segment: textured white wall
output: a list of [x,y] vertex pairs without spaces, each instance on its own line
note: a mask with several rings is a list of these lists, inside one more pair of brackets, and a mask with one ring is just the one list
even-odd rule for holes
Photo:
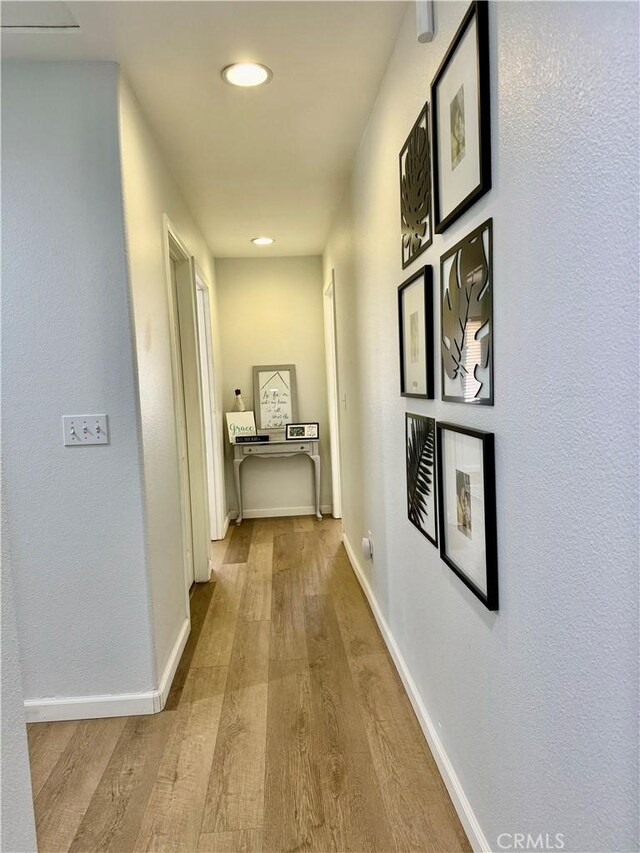
[[[638,6],[620,3],[517,3],[490,5],[493,188],[404,273],[400,263],[397,155],[429,91],[430,82],[467,4],[437,3],[437,37],[430,46],[416,43],[414,9],[409,9],[357,158],[350,191],[337,218],[325,253],[325,275],[336,269],[341,390],[349,397],[342,418],[345,529],[354,546],[369,527],[374,531],[375,561],[364,569],[480,825],[493,850],[500,832],[564,833],[565,850],[629,851],[638,849],[637,649],[638,565],[637,495],[638,209]],[[439,286],[439,255],[488,216],[494,217],[495,407],[479,409],[438,401],[406,401],[399,396],[396,288],[413,269],[430,262]],[[438,552],[406,520],[403,421],[406,409],[496,432],[500,611],[490,614],[439,559]]]
[[144,485],[152,608],[157,671],[162,674],[185,617],[184,581],[177,443],[173,398],[167,286],[165,273],[163,215],[168,215],[211,289],[214,358],[219,364],[219,343],[215,310],[215,272],[210,251],[165,164],[135,97],[125,80],[121,78],[119,97],[120,140],[122,155],[122,177],[128,257],[134,318],[144,464]]
[[[0,787],[1,808],[0,813],[0,852],[5,853],[33,853],[36,849],[36,837],[21,678],[21,672],[12,582],[7,538],[3,535],[2,554],[0,604],[1,609],[0,626],[0,638],[2,653],[1,684]],[[6,514],[3,510],[2,517],[3,528],[6,518]]]
[[[2,81],[2,338],[2,431],[8,546],[12,555],[25,699],[146,691],[154,687],[143,534],[143,514],[133,361],[124,244],[117,123],[117,67],[111,63],[4,63]],[[62,444],[61,415],[105,412],[110,416],[110,445],[70,449]]]
[[[224,377],[223,399],[226,411],[233,411],[234,388],[241,387],[247,409],[253,409],[252,366],[258,364],[294,363],[296,368],[299,420],[319,421],[321,440],[321,505],[331,505],[331,488],[324,339],[322,263],[320,257],[298,257],[294,258],[218,259],[216,263]],[[242,466],[244,510],[272,510],[314,506],[312,463],[305,457],[270,460],[247,460]],[[231,448],[226,439],[227,492],[229,505],[235,509],[237,505],[233,478]]]

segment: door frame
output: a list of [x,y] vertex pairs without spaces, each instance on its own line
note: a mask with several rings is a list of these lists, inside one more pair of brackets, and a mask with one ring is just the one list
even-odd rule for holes
[[193,553],[191,511],[188,472],[188,448],[186,430],[186,415],[184,401],[183,377],[179,359],[179,330],[175,307],[177,295],[174,291],[171,267],[171,261],[183,262],[189,259],[189,254],[166,214],[163,217],[163,237],[165,260],[165,273],[170,336],[171,363],[174,415],[176,427],[176,448],[178,463],[184,581],[186,613],[190,615],[189,594],[191,578],[195,576]]
[[208,384],[209,407],[203,394],[204,425],[208,475],[209,507],[209,533],[211,540],[222,540],[226,534],[227,520],[224,475],[224,453],[221,430],[222,416],[218,402],[216,360],[214,359],[211,314],[210,285],[196,264],[196,299],[202,294],[202,318],[200,314],[200,302],[197,306],[198,336],[202,386],[204,392],[206,379]]
[[[195,271],[193,259],[179,233],[167,215],[163,213],[163,235],[170,341],[174,415],[176,427],[176,450],[178,461],[185,599],[186,613],[190,614],[189,591],[192,580],[196,582],[209,581],[211,566],[207,541],[207,556],[206,561],[196,559],[196,551],[202,551],[202,543],[196,543],[193,534],[193,484],[190,469],[190,455],[188,423],[189,415],[181,366],[184,352],[183,329],[176,311],[179,307],[180,295],[177,290],[178,280],[178,270],[176,270],[176,288],[172,282],[171,261],[181,264],[188,264],[190,285],[195,293]],[[193,315],[193,328],[197,331],[195,309]],[[201,497],[208,504],[208,493]],[[197,351],[198,343],[196,339],[192,342]],[[196,358],[196,368],[199,372],[199,363]],[[200,389],[200,379],[198,375],[197,382]]]
[[339,407],[339,386],[336,317],[335,302],[335,273],[332,268],[330,278],[323,291],[323,302],[327,388],[330,442],[330,450],[332,481],[332,517],[342,519],[341,455]]

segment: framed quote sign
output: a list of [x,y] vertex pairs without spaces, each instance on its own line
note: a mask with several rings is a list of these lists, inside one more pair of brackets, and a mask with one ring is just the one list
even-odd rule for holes
[[253,367],[254,410],[258,430],[266,430],[285,429],[287,424],[298,420],[297,403],[296,372],[295,365],[288,365],[259,365]]

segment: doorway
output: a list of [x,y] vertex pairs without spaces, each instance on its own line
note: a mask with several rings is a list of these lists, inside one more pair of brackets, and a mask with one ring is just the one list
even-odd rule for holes
[[197,318],[197,291],[194,261],[169,220],[165,218],[169,320],[172,357],[172,369],[183,539],[185,590],[187,596],[192,583],[208,581],[210,576],[208,482],[206,462],[205,436]]
[[332,269],[330,279],[325,288],[323,294],[325,347],[330,443],[332,482],[332,514],[334,518],[342,518],[341,499],[341,461],[340,448],[338,363],[337,348],[335,299],[335,277]]

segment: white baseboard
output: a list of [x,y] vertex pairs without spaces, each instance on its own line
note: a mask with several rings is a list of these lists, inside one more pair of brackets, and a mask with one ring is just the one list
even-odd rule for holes
[[225,519],[224,523],[223,528],[221,539],[224,539],[226,536],[232,516],[230,512],[228,512]]
[[419,691],[378,603],[374,593],[354,549],[344,533],[343,540],[345,548],[355,574],[369,603],[379,628],[412,704],[421,727],[470,843],[475,853],[491,853],[491,848],[474,813],[453,766],[438,735],[436,728],[420,695]]
[[127,694],[94,695],[74,697],[30,699],[24,701],[26,723],[72,720],[80,720],[110,717],[143,715],[155,713],[155,697],[157,690],[139,693]]
[[[315,506],[303,506],[299,507],[270,508],[245,510],[243,516],[246,519],[260,518],[281,517],[298,516],[315,515]],[[322,514],[330,514],[332,510],[332,505],[320,505],[320,510]],[[237,518],[238,510],[231,510],[228,516],[232,519]]]
[[175,673],[190,632],[190,621],[185,618],[161,678],[159,687],[155,690],[136,693],[80,696],[58,698],[28,699],[24,703],[26,722],[41,722],[90,719],[110,717],[154,714],[162,710],[166,702]]
[[190,633],[191,622],[189,618],[185,616],[185,618],[160,680],[160,684],[158,688],[154,693],[155,700],[154,713],[161,711],[166,703],[171,686],[178,666]]

